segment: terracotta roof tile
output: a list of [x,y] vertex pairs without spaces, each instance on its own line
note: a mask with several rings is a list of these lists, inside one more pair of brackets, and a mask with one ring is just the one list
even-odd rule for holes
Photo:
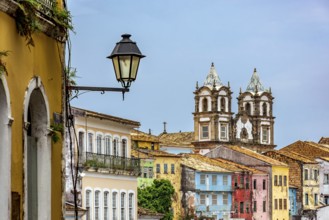
[[229,173],[234,171],[227,169],[227,166],[219,166],[220,163],[218,162],[212,161],[210,161],[214,159],[206,158],[208,159],[201,158],[205,156],[198,157],[200,156],[196,155],[184,155],[184,157],[182,159],[181,163],[186,166],[196,170],[198,171],[207,172],[224,172]]
[[179,158],[182,156],[178,155],[169,153],[164,151],[156,150],[142,149],[138,149],[138,151],[143,153],[151,157],[175,157]]
[[151,157],[147,154],[143,152],[138,150],[139,149],[131,149],[131,156],[135,158],[147,159]]
[[321,144],[316,143],[312,142],[304,141],[298,141],[296,142],[291,144],[279,150],[282,151],[288,151],[297,153],[306,157],[314,159],[320,157],[329,157],[329,148]]
[[184,146],[193,147],[192,143],[194,140],[194,132],[179,132],[177,133],[163,133],[159,135],[160,145],[181,146]]
[[320,141],[319,139],[319,144],[324,144],[329,145],[329,137],[321,137]]
[[154,143],[156,143],[160,142],[158,137],[154,135],[153,135],[140,131],[134,129],[131,133],[131,139],[137,141],[156,142]]
[[224,146],[238,152],[242,153],[251,157],[258,159],[271,165],[280,166],[288,166],[288,165],[284,163],[266,156],[258,153],[254,151],[250,150],[249,149],[237,146]]
[[290,158],[301,162],[306,163],[317,164],[317,162],[311,158],[309,158],[298,153],[292,151],[286,150],[272,150],[274,151],[269,151],[267,152],[271,152],[279,154]]
[[266,172],[262,171],[249,167],[246,166],[232,161],[223,159],[224,158],[214,158],[214,159],[219,161],[223,163],[232,164],[230,165],[235,166],[239,168],[244,171],[248,171],[253,173],[254,174],[266,174]]

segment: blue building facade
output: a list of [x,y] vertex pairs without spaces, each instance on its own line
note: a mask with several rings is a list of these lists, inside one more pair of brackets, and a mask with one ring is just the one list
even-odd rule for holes
[[232,185],[231,183],[232,177],[231,173],[209,172],[203,172],[195,171],[195,187],[196,191],[195,198],[195,209],[197,216],[201,216],[212,217],[215,219],[229,219],[231,211],[232,197]]
[[289,187],[289,204],[290,202],[289,210],[290,214],[288,215],[293,216],[298,215],[297,202],[297,188],[293,187]]

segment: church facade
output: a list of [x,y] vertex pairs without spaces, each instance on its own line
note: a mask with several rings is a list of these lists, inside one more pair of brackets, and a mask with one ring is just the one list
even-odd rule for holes
[[273,103],[273,97],[270,89],[265,89],[261,83],[256,69],[254,69],[251,79],[245,91],[240,90],[238,98],[238,111],[235,115],[232,111],[232,96],[233,92],[231,91],[230,84],[224,85],[221,81],[213,63],[204,83],[200,88],[197,84],[194,94],[195,98],[194,125],[194,145],[197,152],[204,154],[219,144],[226,145],[235,145],[244,147],[260,153],[275,149],[274,138],[274,128]]

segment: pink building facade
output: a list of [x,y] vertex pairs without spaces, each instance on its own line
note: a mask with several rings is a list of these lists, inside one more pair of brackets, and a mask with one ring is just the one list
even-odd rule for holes
[[252,179],[252,205],[253,219],[256,220],[270,220],[271,212],[270,214],[269,203],[269,183],[270,185],[269,179],[269,175],[264,173],[265,174],[253,174]]

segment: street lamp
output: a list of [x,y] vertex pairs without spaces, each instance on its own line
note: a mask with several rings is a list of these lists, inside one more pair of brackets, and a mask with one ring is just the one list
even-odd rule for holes
[[106,57],[112,60],[117,80],[121,82],[123,88],[103,87],[79,86],[67,85],[68,90],[76,91],[77,94],[80,91],[99,91],[103,93],[107,91],[118,92],[129,92],[129,88],[131,84],[136,78],[139,65],[140,59],[144,57],[141,53],[135,42],[130,40],[131,34],[123,34],[121,42],[117,42],[110,56]]

